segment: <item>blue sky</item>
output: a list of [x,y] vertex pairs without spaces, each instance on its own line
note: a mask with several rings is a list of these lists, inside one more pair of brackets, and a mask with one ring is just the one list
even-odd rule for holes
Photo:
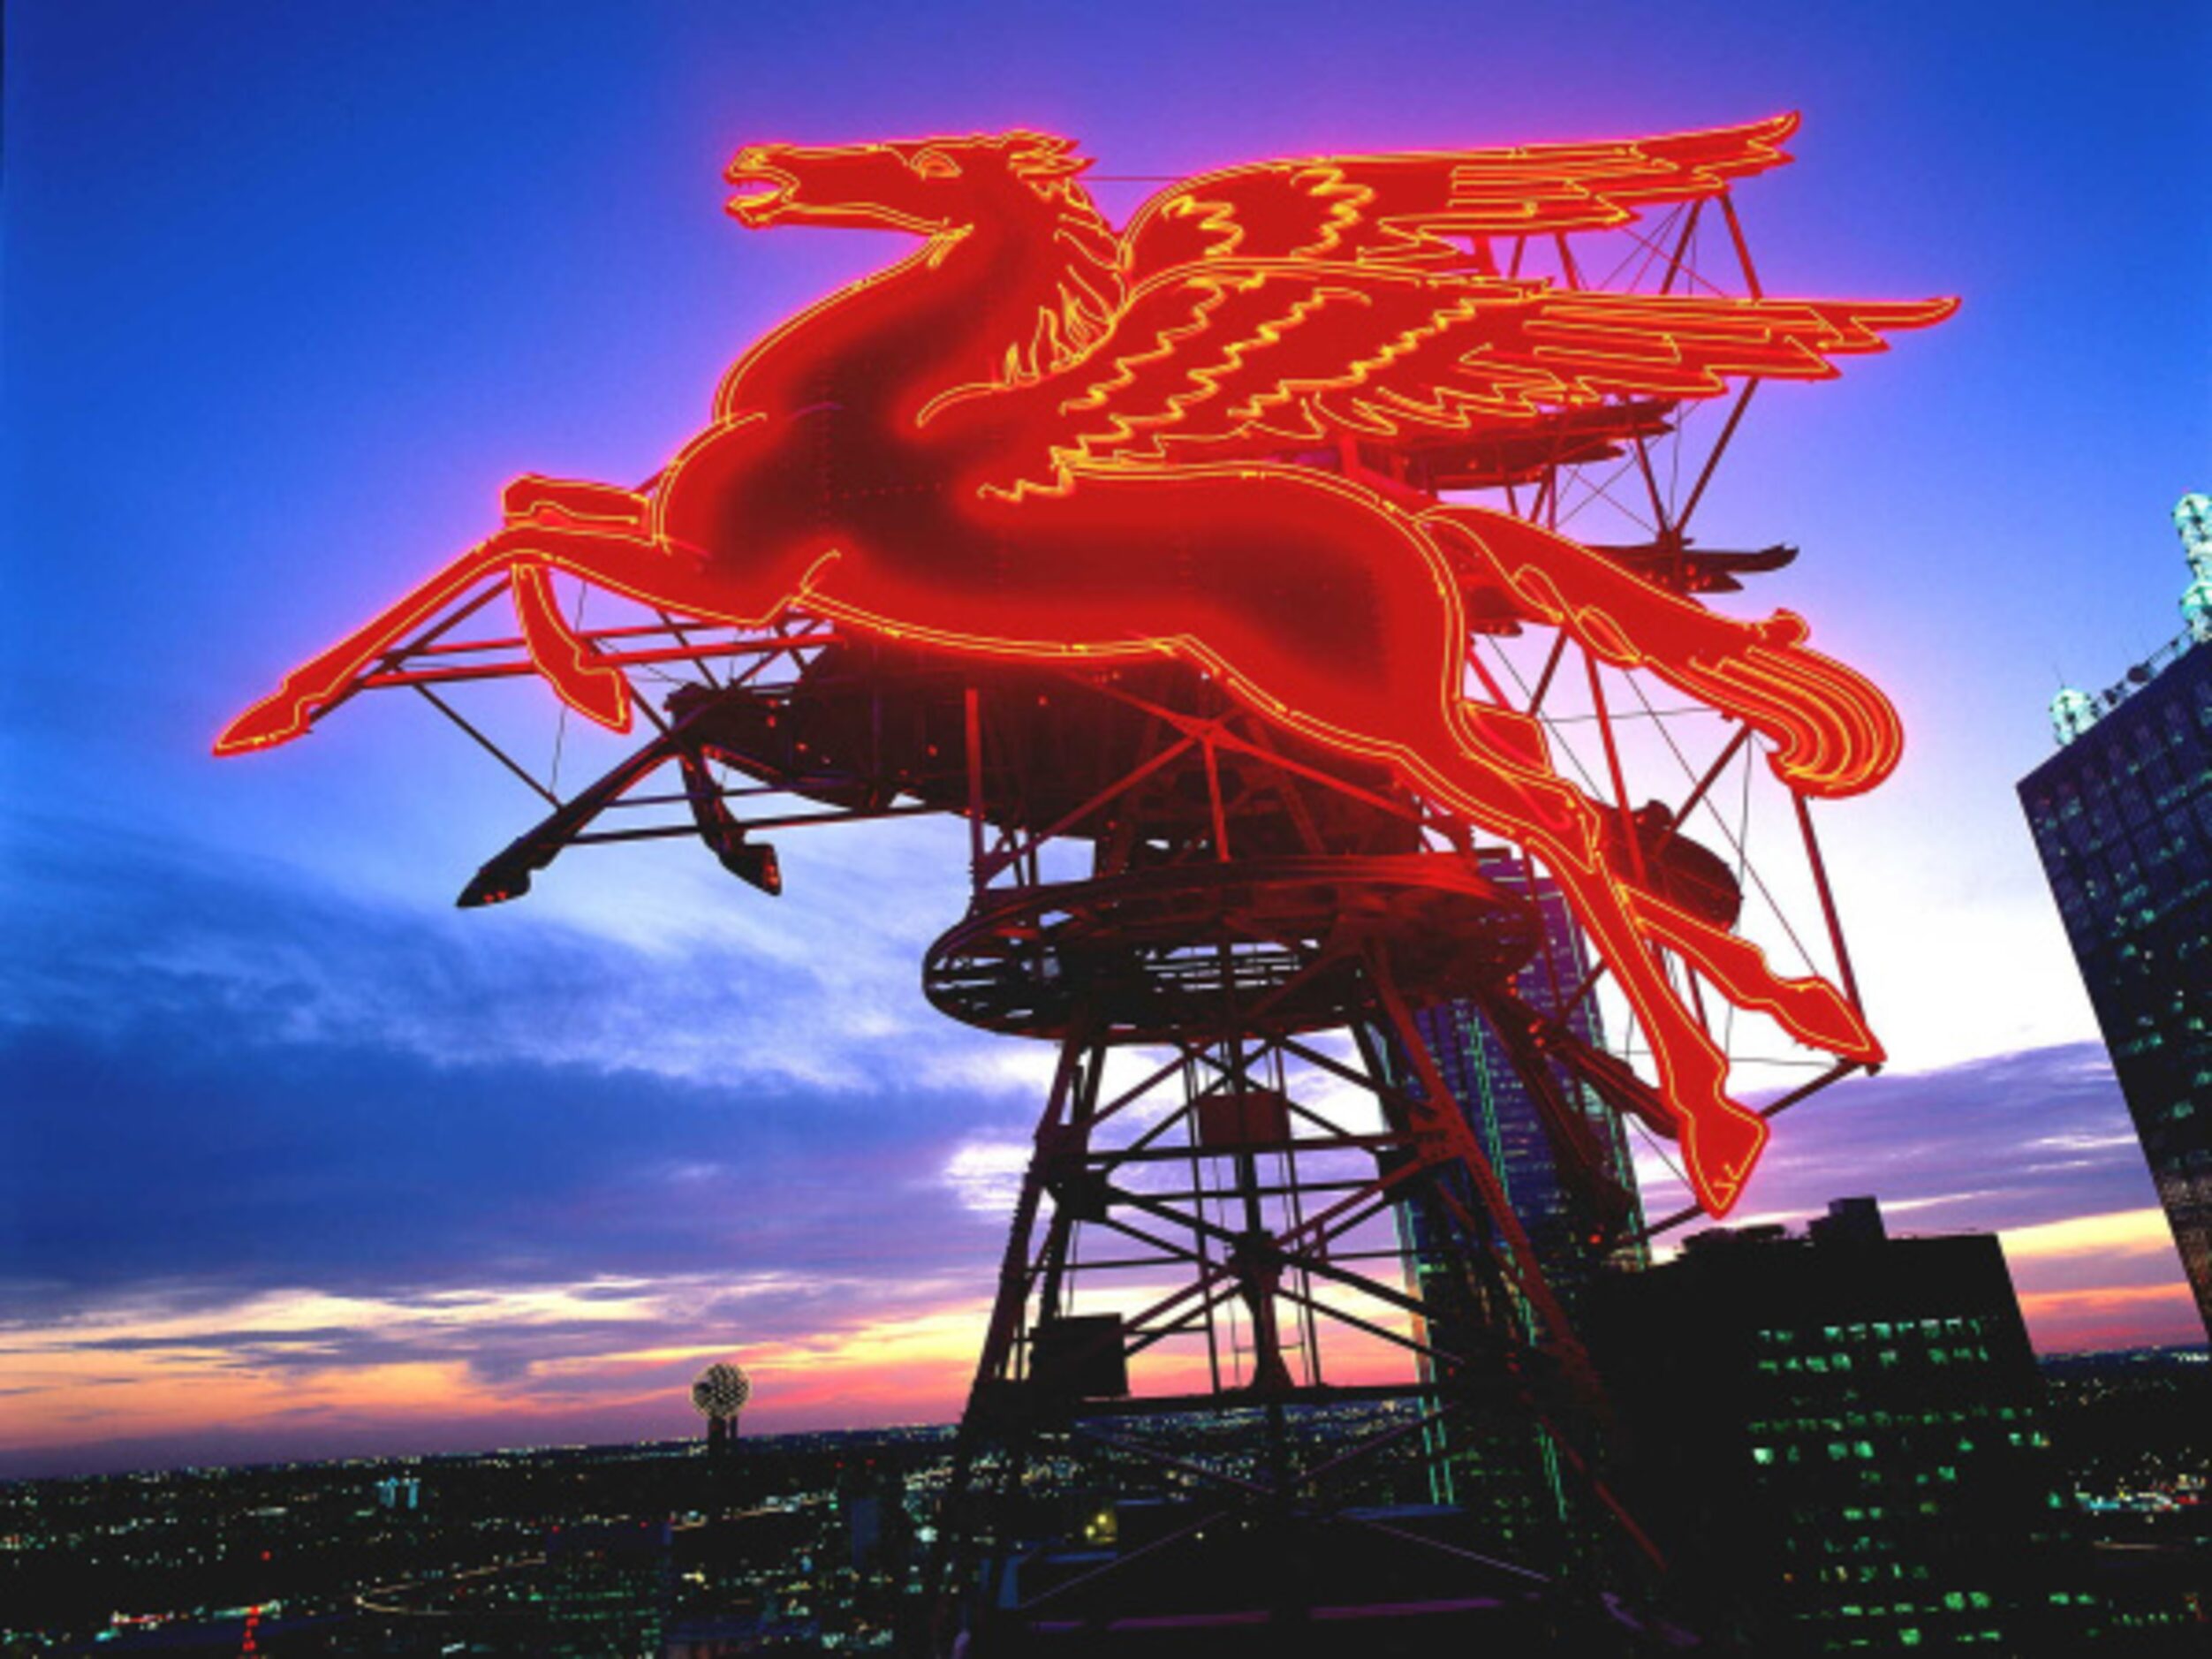
[[[1769,290],[1966,299],[1959,317],[1826,385],[1766,389],[1703,513],[1714,542],[1801,543],[1806,557],[1754,597],[1811,617],[1817,641],[1892,686],[1913,746],[1892,784],[1822,815],[1870,1003],[1898,1067],[1788,1119],[1746,1210],[1795,1215],[1838,1192],[1876,1190],[1919,1224],[2029,1230],[2117,1216],[2136,1223],[2027,1237],[2032,1295],[2140,1294],[2046,1307],[2046,1331],[2179,1337],[2172,1258],[2144,1242],[2148,1193],[2011,790],[2049,746],[2042,708],[2059,675],[2095,689],[2174,632],[2184,569],[2165,511],[2212,476],[2208,139],[2175,75],[2212,44],[2201,5],[1835,5],[405,6],[18,4],[8,10],[0,720],[1,1381],[37,1429],[0,1443],[17,1467],[161,1457],[215,1430],[263,1449],[481,1441],[491,1421],[678,1429],[667,1403],[696,1343],[806,1354],[845,1392],[787,1390],[792,1422],[951,1410],[965,1316],[1001,1230],[966,1180],[1021,1135],[1037,1059],[958,1031],[920,1004],[914,958],[961,905],[956,826],[908,825],[790,840],[784,900],[745,893],[679,847],[599,856],[503,913],[454,913],[458,883],[532,816],[530,799],[451,735],[389,699],[267,758],[209,761],[211,733],[292,661],[484,533],[511,473],[640,478],[694,428],[726,361],[788,310],[890,257],[888,238],[739,228],[721,212],[720,167],[740,143],[1038,126],[1077,136],[1107,174],[1172,175],[1267,155],[1614,136],[1804,111],[1795,164],[1739,193]],[[867,1380],[926,1350],[905,1396]],[[890,1197],[853,1214],[832,1170]],[[113,1404],[162,1379],[178,1406]]]

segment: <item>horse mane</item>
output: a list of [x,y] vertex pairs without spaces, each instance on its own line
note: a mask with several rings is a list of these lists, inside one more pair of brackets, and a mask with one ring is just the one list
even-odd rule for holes
[[1078,180],[1092,162],[1078,154],[1072,140],[1027,132],[1014,132],[999,140],[1009,176],[1021,184],[1051,214],[1049,239],[1062,268],[1041,306],[1034,331],[1010,345],[1004,366],[1006,384],[1031,384],[1074,362],[1109,334],[1126,299],[1126,284],[1122,274],[1119,239]]

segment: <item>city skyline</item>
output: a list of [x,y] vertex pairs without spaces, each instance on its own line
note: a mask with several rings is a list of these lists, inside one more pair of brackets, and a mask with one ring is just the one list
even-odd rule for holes
[[[2148,90],[2208,33],[2197,8],[2140,6],[2125,25],[1841,9],[1760,22],[1697,6],[1661,19],[1597,8],[1584,45],[1533,14],[1487,24],[1479,51],[1449,9],[1403,7],[1379,33],[1440,42],[1425,54],[1332,41],[1322,11],[1193,20],[1138,6],[1087,29],[983,6],[923,22],[867,6],[808,21],[717,10],[407,11],[314,19],[262,5],[164,12],[28,6],[11,15],[6,705],[7,1125],[0,1131],[0,1473],[683,1432],[698,1364],[735,1353],[760,1382],[760,1431],[949,1416],[958,1408],[1047,1051],[955,1028],[922,1003],[914,963],[964,901],[962,827],[947,820],[786,838],[782,900],[737,889],[694,846],[602,852],[562,866],[523,905],[458,914],[460,883],[534,815],[529,798],[413,710],[362,707],[292,750],[220,768],[205,757],[214,730],[285,664],[484,532],[513,473],[642,477],[695,420],[726,360],[794,306],[883,261],[886,238],[747,234],[721,214],[720,166],[747,139],[835,140],[1035,124],[1077,136],[1120,212],[1163,177],[1261,155],[1624,136],[1805,111],[1796,163],[1741,193],[1770,285],[1887,298],[1963,293],[1961,316],[1822,388],[1762,390],[1702,526],[1717,545],[1801,542],[1805,558],[1745,596],[1810,617],[1816,644],[1873,672],[1905,709],[1910,749],[1898,780],[1821,818],[1873,1015],[1894,1065],[1786,1117],[1734,1223],[1814,1214],[1833,1196],[1873,1192],[1902,1231],[2001,1230],[2039,1346],[2193,1340],[2194,1316],[2011,789],[2049,749],[2042,704],[2060,681],[2101,688],[2174,632],[2185,568],[2164,514],[2207,478],[2205,229],[2169,210],[2203,174],[2204,140]],[[581,776],[602,751],[571,726],[565,763]]]

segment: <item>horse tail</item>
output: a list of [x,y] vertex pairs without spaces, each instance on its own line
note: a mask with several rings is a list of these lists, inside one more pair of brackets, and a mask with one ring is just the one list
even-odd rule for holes
[[1508,515],[1449,504],[1420,514],[1420,522],[1469,595],[1470,609],[1559,626],[1602,659],[1623,668],[1646,668],[1686,693],[1760,730],[1776,741],[1769,763],[1786,785],[1807,794],[1840,797],[1873,788],[1893,770],[1904,748],[1902,723],[1886,695],[1857,670],[1804,646],[1808,631],[1800,618],[1784,610],[1761,623],[1746,623],[1713,612],[1697,601],[1656,586],[1587,547]]

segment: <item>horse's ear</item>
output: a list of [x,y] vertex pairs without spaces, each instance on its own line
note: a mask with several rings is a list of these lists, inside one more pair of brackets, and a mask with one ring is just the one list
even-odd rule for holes
[[1092,165],[1092,160],[1075,154],[1075,141],[1065,137],[1024,129],[1017,129],[1004,134],[1002,140],[1016,169],[1025,176],[1061,177],[1078,174]]

